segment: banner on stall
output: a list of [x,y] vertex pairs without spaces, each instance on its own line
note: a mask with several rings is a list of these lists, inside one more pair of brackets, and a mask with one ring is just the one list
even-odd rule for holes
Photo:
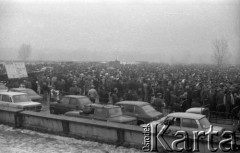
[[7,74],[9,79],[18,78],[23,78],[28,77],[27,71],[26,70],[25,63],[21,62],[5,62],[5,66]]

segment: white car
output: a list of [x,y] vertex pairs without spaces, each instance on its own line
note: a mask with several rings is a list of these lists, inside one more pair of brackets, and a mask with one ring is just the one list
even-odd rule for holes
[[0,107],[8,107],[17,108],[21,109],[34,111],[38,112],[41,111],[42,107],[42,105],[40,103],[31,101],[27,94],[26,93],[16,92],[0,92]]
[[[190,137],[193,136],[193,132],[196,131],[205,131],[205,132],[209,131],[209,129],[211,125],[205,115],[199,114],[190,113],[182,112],[177,112],[175,113],[171,113],[164,117],[159,120],[151,122],[151,124],[159,125],[157,127],[158,132],[159,131],[165,123],[165,125],[169,123],[171,124],[166,132],[166,134],[173,135],[178,131],[186,131]],[[217,126],[213,126],[213,131],[217,131],[220,135],[224,130],[224,128],[222,127]]]

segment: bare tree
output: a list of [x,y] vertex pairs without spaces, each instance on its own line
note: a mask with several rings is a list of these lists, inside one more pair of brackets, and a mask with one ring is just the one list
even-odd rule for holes
[[30,57],[32,50],[30,45],[28,44],[22,44],[18,52],[18,58],[21,60],[25,61]]
[[218,66],[223,66],[221,65],[226,64],[227,59],[230,55],[230,53],[228,49],[228,41],[224,39],[216,39],[215,41],[214,39],[212,46],[213,44],[213,48],[214,52],[213,57],[215,61]]

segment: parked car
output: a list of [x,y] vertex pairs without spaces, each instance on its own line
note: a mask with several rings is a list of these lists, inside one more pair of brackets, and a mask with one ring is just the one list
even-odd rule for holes
[[26,110],[30,110],[38,112],[41,111],[42,107],[42,105],[40,103],[31,101],[31,100],[26,93],[16,92],[0,92],[0,106],[3,107],[7,107],[18,108]]
[[88,97],[79,95],[67,95],[63,97],[59,100],[59,101],[51,103],[50,104],[50,113],[53,114],[63,114],[69,111],[78,110],[83,110],[84,106],[92,103]]
[[8,89],[4,83],[0,83],[0,92],[4,92],[8,91]]
[[[188,133],[189,137],[192,137],[194,131],[205,131],[205,132],[209,131],[210,125],[211,125],[205,115],[199,114],[190,113],[182,112],[177,112],[175,113],[171,113],[157,121],[154,121],[150,123],[153,124],[158,124],[157,129],[157,131],[161,130],[162,126],[168,124],[169,122],[171,126],[168,129],[165,134],[172,135],[173,135],[178,131],[185,131]],[[220,135],[224,130],[224,128],[219,126],[213,126],[213,131],[217,131]]]
[[90,104],[84,107],[89,107],[93,108],[93,112],[89,113],[85,113],[85,112],[81,110],[79,111],[71,111],[64,114],[67,116],[76,117],[80,118],[84,118],[98,120],[110,122],[113,122],[127,124],[136,125],[137,123],[137,119],[134,117],[123,115],[122,112],[121,107],[112,105],[91,104]]
[[10,90],[8,91],[17,92],[27,93],[28,97],[33,101],[38,102],[42,102],[42,98],[43,100],[42,96],[38,95],[34,90],[27,88],[10,88],[12,89],[8,89]]
[[157,120],[163,117],[163,115],[162,113],[155,110],[149,103],[140,101],[120,101],[122,102],[117,102],[116,105],[120,106],[122,109],[124,115],[133,116],[131,117],[136,117],[138,121],[137,121],[138,123],[137,124],[139,125],[151,122],[152,121]]

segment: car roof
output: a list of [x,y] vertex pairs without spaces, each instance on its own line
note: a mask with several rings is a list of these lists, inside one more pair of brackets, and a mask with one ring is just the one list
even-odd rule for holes
[[127,104],[141,106],[150,104],[148,102],[136,101],[122,101],[120,102],[115,103],[118,104]]
[[85,98],[87,96],[77,95],[66,95],[63,97],[76,98]]
[[26,95],[26,93],[18,92],[13,92],[10,91],[6,92],[0,92],[0,94],[9,95],[9,96],[20,95]]
[[169,114],[166,116],[175,117],[182,118],[186,118],[198,120],[204,117],[205,117],[205,115],[199,114],[190,113],[184,112],[176,112],[174,113]]

